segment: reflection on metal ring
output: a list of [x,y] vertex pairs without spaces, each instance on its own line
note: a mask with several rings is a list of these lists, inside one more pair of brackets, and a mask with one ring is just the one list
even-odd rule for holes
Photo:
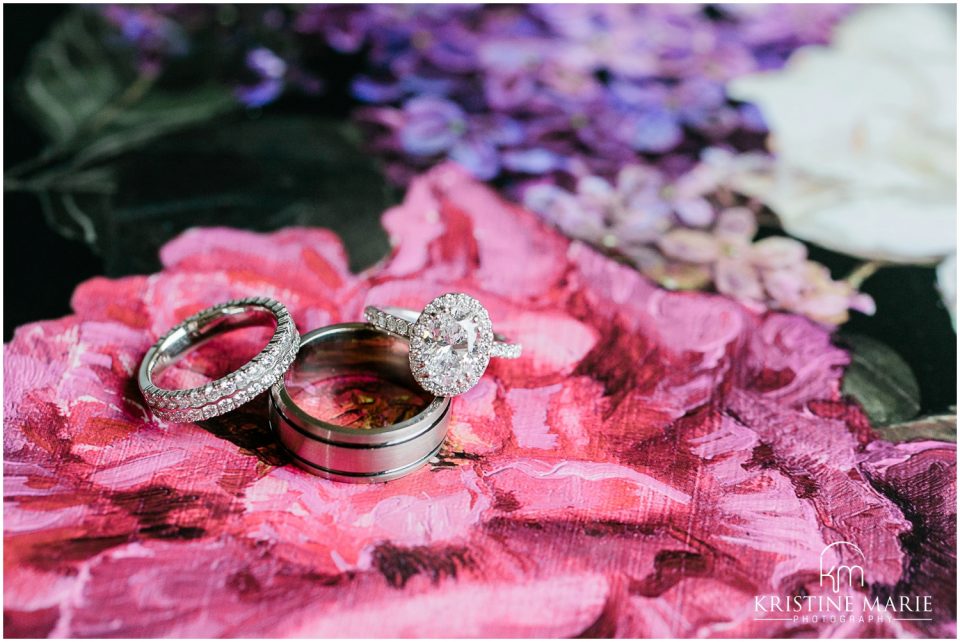
[[[447,431],[450,399],[434,397],[421,390],[410,374],[406,341],[365,324],[347,323],[320,328],[303,336],[297,359],[284,377],[270,390],[270,424],[279,440],[297,465],[315,474],[335,480],[353,482],[375,482],[392,480],[413,472],[428,462],[440,450]],[[311,399],[310,381],[371,375],[391,385],[397,390],[409,391],[411,416],[386,425],[360,428],[335,424],[313,415],[306,406],[311,401],[328,401]]]

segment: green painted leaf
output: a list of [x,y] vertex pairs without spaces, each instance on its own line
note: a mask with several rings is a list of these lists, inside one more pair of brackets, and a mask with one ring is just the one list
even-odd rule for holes
[[115,172],[109,167],[100,167],[59,176],[52,179],[47,188],[37,192],[45,218],[50,226],[64,237],[81,240],[95,248],[98,238],[98,229],[103,225],[104,217],[109,210],[113,195],[117,189]]
[[874,426],[884,426],[904,422],[916,417],[920,409],[920,393],[917,381],[908,364],[894,351],[883,343],[864,335],[845,333],[839,337],[851,350],[851,362],[846,371],[843,382],[843,392],[856,398],[863,407]]
[[[275,115],[268,113],[255,117],[238,116],[163,137],[108,164],[122,189],[115,194],[106,210],[95,209],[91,214],[108,274],[115,275],[156,270],[159,245],[189,227],[223,225],[264,231],[292,225],[318,226],[336,230],[350,250],[351,267],[360,270],[384,256],[390,247],[379,221],[380,214],[399,199],[395,190],[389,186],[375,162],[359,146],[351,125],[310,115]],[[87,199],[96,209],[104,202]]]
[[902,442],[924,440],[932,440],[956,442],[957,438],[956,428],[957,424],[957,415],[939,415],[924,417],[907,422],[875,428],[882,438],[892,442]]
[[[49,145],[39,156],[7,172],[4,188],[32,191],[39,197],[47,222],[65,237],[82,239],[101,252],[108,252],[103,235],[112,229],[115,194],[118,189],[119,167],[113,166],[121,156],[140,150],[162,137],[203,124],[238,107],[230,89],[202,75],[189,82],[169,87],[137,72],[127,52],[105,47],[108,28],[95,12],[80,8],[68,12],[33,51],[18,95],[26,117],[48,137]],[[155,177],[161,183],[166,177]]]
[[236,102],[231,92],[224,87],[212,83],[185,91],[174,92],[158,88],[152,88],[135,104],[127,106],[118,111],[112,121],[90,135],[89,139],[77,141],[78,150],[73,159],[73,166],[84,166],[117,156],[129,150],[138,148],[153,140],[174,132],[205,123],[236,108]]
[[135,74],[109,57],[101,45],[102,23],[88,11],[78,9],[69,13],[53,27],[48,37],[37,45],[32,54],[23,83],[22,99],[25,113],[48,137],[53,143],[63,145],[79,136],[87,123],[134,79]]
[[197,125],[238,107],[230,89],[203,76],[190,83],[169,87],[137,72],[130,59],[129,52],[106,48],[103,43],[108,39],[107,28],[95,12],[75,8],[54,26],[47,38],[38,44],[32,54],[22,83],[21,104],[27,118],[46,134],[51,144],[35,166],[29,167],[32,183],[43,185],[55,175],[67,173],[116,156],[176,130]]
[[23,84],[26,113],[50,139],[50,147],[37,158],[6,173],[5,188],[31,191],[39,196],[47,221],[64,236],[82,239],[102,255],[109,276],[156,270],[158,247],[189,226],[226,225],[263,231],[290,225],[323,226],[338,232],[350,249],[351,266],[357,270],[383,257],[389,246],[378,216],[398,199],[373,160],[360,149],[360,136],[352,126],[311,114],[278,116],[271,113],[240,113],[230,87],[215,82],[215,71],[201,64],[191,65],[171,82],[166,74],[158,79],[138,74],[127,53],[105,45],[105,26],[93,12],[81,9],[70,11],[33,53]]

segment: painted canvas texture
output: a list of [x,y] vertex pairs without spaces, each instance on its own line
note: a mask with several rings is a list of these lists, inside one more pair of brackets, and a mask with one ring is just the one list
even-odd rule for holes
[[[383,214],[393,248],[388,257],[360,275],[350,274],[340,239],[325,230],[297,228],[262,234],[219,228],[189,230],[162,248],[163,270],[153,275],[87,281],[74,292],[72,316],[20,326],[4,353],[4,602],[6,635],[99,637],[232,636],[682,636],[955,636],[956,458],[955,444],[933,441],[891,443],[878,438],[860,408],[839,391],[849,354],[832,343],[830,330],[797,315],[755,312],[716,294],[666,291],[580,242],[570,241],[453,166],[441,165],[413,182],[403,204]],[[453,400],[450,433],[439,458],[410,477],[384,484],[356,485],[326,481],[294,467],[272,439],[263,397],[225,416],[195,424],[166,423],[150,416],[134,379],[145,350],[172,325],[207,306],[232,298],[265,295],[286,303],[301,333],[332,323],[361,320],[365,304],[419,307],[443,292],[466,292],[485,304],[497,330],[524,344],[524,355],[516,361],[494,360],[476,387]],[[839,622],[806,622],[765,612],[770,596],[850,596],[855,612]],[[925,619],[881,618],[857,605],[893,596],[929,596],[932,611]],[[861,565],[865,581],[833,587],[822,579],[824,555],[828,564]],[[199,357],[212,369],[238,366],[234,355],[208,351]],[[199,375],[185,369],[172,375],[187,386]]]

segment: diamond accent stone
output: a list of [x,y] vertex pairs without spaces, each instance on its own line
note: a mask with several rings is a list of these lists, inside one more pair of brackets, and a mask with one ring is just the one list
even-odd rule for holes
[[221,394],[226,395],[232,394],[236,389],[236,378],[232,375],[223,379],[218,387]]
[[520,357],[522,350],[521,345],[517,344],[510,344],[497,341],[493,345],[491,351],[491,356],[495,357],[511,359],[516,359]]

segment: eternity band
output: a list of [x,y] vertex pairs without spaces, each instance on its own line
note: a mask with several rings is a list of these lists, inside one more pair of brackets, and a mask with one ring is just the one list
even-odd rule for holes
[[416,381],[427,391],[437,396],[448,397],[461,394],[474,386],[485,371],[491,357],[515,359],[521,356],[521,345],[507,342],[500,336],[493,333],[488,311],[474,297],[461,293],[447,293],[436,298],[426,305],[421,313],[401,308],[368,306],[364,313],[367,321],[375,327],[410,340],[409,359],[410,367]]
[[[299,347],[299,334],[285,306],[269,297],[252,297],[228,301],[208,308],[188,318],[173,328],[157,341],[146,354],[139,369],[138,383],[145,400],[155,415],[163,419],[180,422],[200,421],[224,414],[249,401],[272,386],[280,378],[294,360]],[[188,389],[165,389],[154,384],[154,377],[196,347],[217,336],[236,329],[274,324],[275,328],[273,335],[261,352],[239,369],[202,386]]]

